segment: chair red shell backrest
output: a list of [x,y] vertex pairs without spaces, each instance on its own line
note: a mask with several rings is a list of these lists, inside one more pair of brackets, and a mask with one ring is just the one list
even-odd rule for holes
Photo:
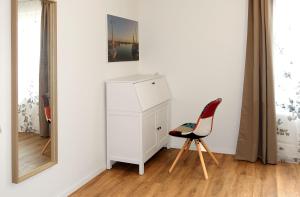
[[193,131],[196,135],[202,136],[206,136],[209,135],[212,130],[213,126],[214,115],[217,108],[222,101],[222,100],[223,99],[219,98],[213,101],[212,101],[206,105],[198,119],[197,123]]
[[51,111],[48,97],[45,95],[43,95],[42,98],[44,106],[44,112],[46,119],[48,123],[51,123]]
[[200,116],[200,118],[208,118],[214,116],[216,110],[218,106],[222,101],[222,100],[223,99],[219,98],[217,99],[213,101],[212,101],[206,105],[202,112]]
[[44,111],[46,119],[48,123],[51,123],[51,112],[50,107],[44,107]]

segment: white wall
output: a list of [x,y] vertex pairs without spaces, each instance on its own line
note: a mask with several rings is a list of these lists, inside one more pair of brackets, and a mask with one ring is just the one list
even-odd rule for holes
[[[216,0],[190,0],[186,1],[178,0],[140,0],[139,11],[141,56],[140,67],[140,72],[159,72],[166,75],[173,94],[172,111],[172,129],[182,123],[196,120],[206,103],[218,97],[223,98],[223,102],[217,112],[215,122],[215,127],[213,132],[207,141],[213,151],[225,153],[235,153],[236,143],[239,125],[245,55],[247,20],[247,0],[228,0],[224,1]],[[181,147],[182,141],[172,138],[171,147]]]
[[107,64],[106,13],[118,15],[132,19],[138,19],[137,0],[91,0],[87,1],[77,0],[58,0],[58,118],[58,146],[59,160],[57,165],[30,179],[17,185],[11,183],[11,144],[10,111],[10,0],[0,0],[0,7],[0,124],[2,128],[0,135],[0,195],[5,197],[24,196],[37,197],[58,196],[73,189],[91,176],[95,175],[105,168],[105,119],[104,80],[123,75],[135,74],[138,70],[138,62],[118,63]]

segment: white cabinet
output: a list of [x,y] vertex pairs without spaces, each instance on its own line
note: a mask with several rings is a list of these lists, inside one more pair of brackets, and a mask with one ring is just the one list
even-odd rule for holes
[[107,167],[109,170],[112,166],[112,162],[118,161],[123,162],[137,164],[139,165],[139,174],[144,174],[144,163],[163,147],[168,145],[169,140],[168,133],[169,129],[170,111],[170,102],[171,96],[166,79],[160,75],[135,75],[127,77],[110,80],[106,82],[106,87],[107,123]]

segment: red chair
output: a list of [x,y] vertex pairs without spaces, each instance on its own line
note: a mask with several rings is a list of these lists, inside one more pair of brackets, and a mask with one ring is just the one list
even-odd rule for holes
[[[42,98],[44,106],[44,114],[47,121],[50,126],[51,123],[51,111],[49,103],[49,100],[47,96],[45,95],[43,95]],[[44,154],[47,148],[51,142],[51,138],[50,137],[46,144],[42,150],[42,154]]]
[[201,164],[204,172],[205,179],[208,179],[208,176],[204,160],[201,149],[200,142],[218,166],[220,164],[219,163],[213,154],[208,148],[207,144],[201,139],[207,137],[211,133],[213,126],[214,115],[216,110],[218,106],[222,101],[222,100],[223,99],[219,98],[215,100],[206,105],[206,106],[199,117],[197,123],[186,123],[171,131],[169,133],[171,136],[185,138],[187,139],[184,144],[177,156],[170,169],[169,168],[169,173],[171,173],[179,159],[183,153],[184,151],[188,151],[193,140],[195,142],[199,155]]

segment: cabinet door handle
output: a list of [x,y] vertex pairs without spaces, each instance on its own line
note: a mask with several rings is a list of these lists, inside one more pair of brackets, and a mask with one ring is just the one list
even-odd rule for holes
[[152,85],[155,85],[157,83],[153,82],[152,81]]
[[157,130],[161,130],[163,128],[161,126],[157,128]]

